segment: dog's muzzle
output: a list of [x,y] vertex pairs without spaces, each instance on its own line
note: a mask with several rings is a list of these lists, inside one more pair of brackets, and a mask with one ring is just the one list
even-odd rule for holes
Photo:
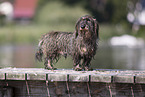
[[81,28],[84,29],[86,25],[81,25]]
[[80,30],[84,30],[83,31],[89,30],[87,25],[81,25]]

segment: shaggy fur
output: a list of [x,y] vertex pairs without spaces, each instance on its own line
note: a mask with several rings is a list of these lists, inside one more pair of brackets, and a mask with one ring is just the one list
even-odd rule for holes
[[36,59],[39,59],[37,60],[42,61],[42,57],[43,57],[45,62],[44,63],[46,69],[56,69],[53,67],[53,63],[58,61],[60,57],[60,55],[63,55],[66,59],[67,55],[68,55],[72,56],[74,64],[74,70],[83,70],[81,69],[87,70],[91,70],[90,66],[90,62],[92,58],[96,53],[97,48],[98,44],[99,34],[99,27],[97,21],[92,17],[88,15],[82,17],[77,21],[76,26],[76,30],[74,33],[70,32],[50,32],[43,35],[39,43],[39,49],[36,53]]

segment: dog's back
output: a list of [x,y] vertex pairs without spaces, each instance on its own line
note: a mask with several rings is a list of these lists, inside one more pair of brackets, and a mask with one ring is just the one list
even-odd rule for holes
[[42,61],[43,54],[46,58],[47,57],[54,59],[57,57],[59,57],[59,55],[64,55],[66,57],[69,53],[71,49],[70,47],[71,47],[70,45],[72,44],[72,40],[73,34],[72,32],[56,32],[58,31],[54,32],[53,31],[51,32],[47,33],[43,35],[42,36],[40,41],[38,45],[39,48],[36,54],[36,59],[39,59],[37,60]]

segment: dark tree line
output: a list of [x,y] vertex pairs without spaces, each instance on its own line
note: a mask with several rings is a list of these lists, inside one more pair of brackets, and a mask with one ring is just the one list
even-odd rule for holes
[[116,23],[122,21],[126,21],[127,7],[126,9],[127,5],[127,0],[61,0],[65,3],[71,6],[72,6],[78,3],[87,10],[91,12],[92,15],[96,17],[99,22],[109,22]]
[[[116,23],[122,21],[127,21],[126,18],[127,10],[126,6],[127,8],[127,1],[129,0],[58,0],[68,5],[73,7],[74,5],[78,4],[84,8],[85,9],[91,12],[92,15],[96,17],[99,22],[109,22]],[[39,5],[40,7],[47,2],[51,1],[49,0],[39,0]]]

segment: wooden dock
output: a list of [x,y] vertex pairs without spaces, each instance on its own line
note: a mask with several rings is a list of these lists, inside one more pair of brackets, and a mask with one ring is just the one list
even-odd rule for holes
[[53,70],[47,70],[40,68],[2,68],[4,69],[0,69],[0,97],[144,97],[145,95],[145,71],[142,70],[138,71],[134,70],[114,70],[110,69],[110,70],[103,69],[99,69],[91,71],[85,71],[63,70],[57,70],[51,71]]

